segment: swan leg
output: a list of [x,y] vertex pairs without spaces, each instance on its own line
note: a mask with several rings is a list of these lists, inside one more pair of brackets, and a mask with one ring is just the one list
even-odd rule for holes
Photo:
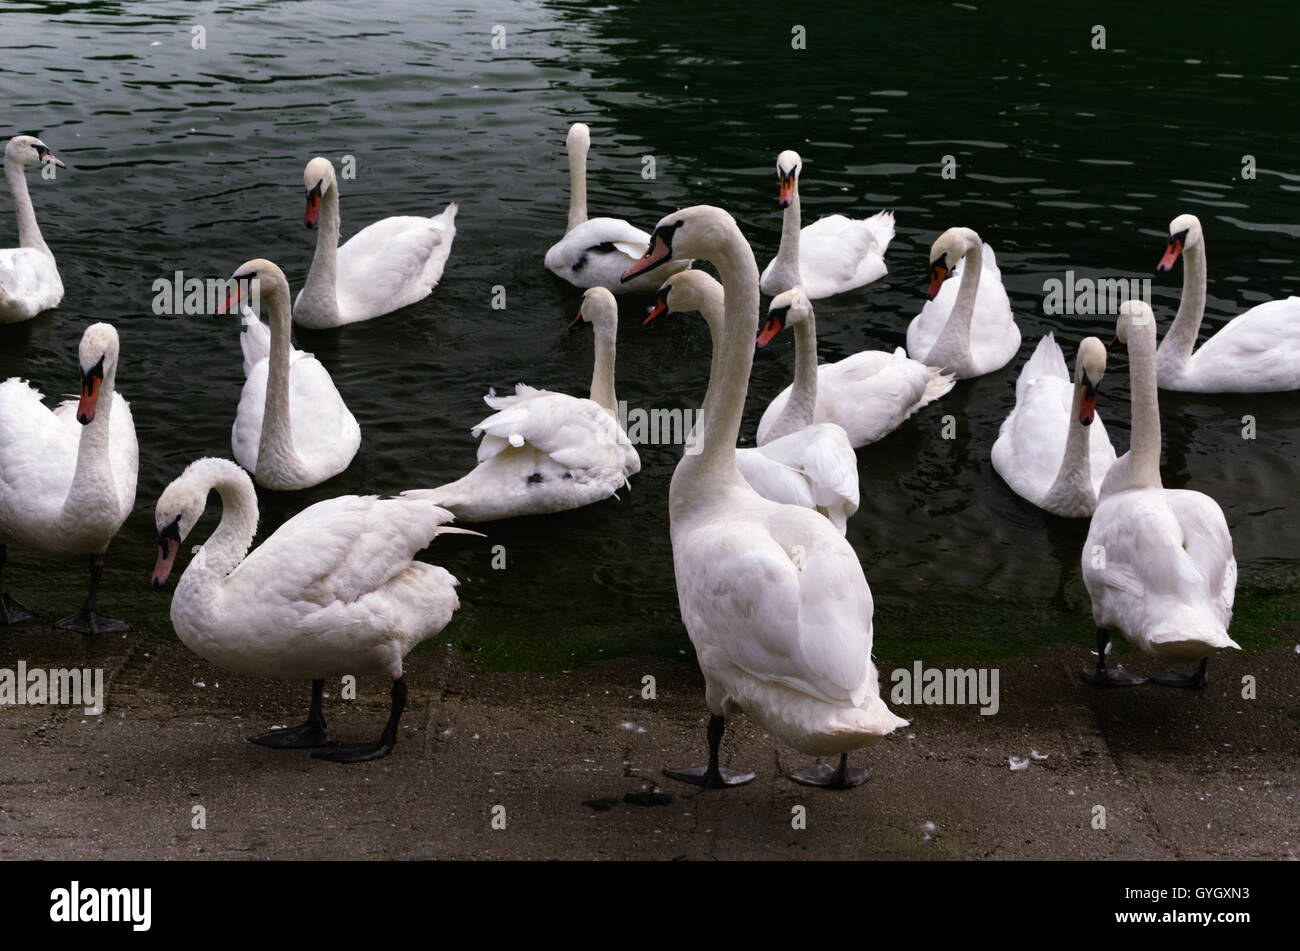
[[725,718],[721,715],[712,715],[707,728],[707,735],[709,746],[709,759],[707,767],[664,768],[663,772],[666,777],[687,783],[713,789],[742,785],[755,779],[755,774],[751,772],[742,773],[719,766],[719,747],[725,728]]
[[1094,669],[1084,669],[1082,673],[1083,680],[1090,685],[1097,688],[1122,687],[1139,685],[1145,682],[1145,678],[1131,674],[1118,665],[1109,669],[1106,664],[1106,648],[1110,639],[1109,631],[1099,627],[1097,631],[1097,661]]
[[338,744],[332,743],[323,749],[313,752],[312,757],[335,762],[350,763],[364,762],[385,757],[393,750],[397,739],[397,730],[399,721],[407,701],[407,687],[403,678],[394,679],[391,694],[390,717],[378,741],[371,743],[349,744]]
[[16,624],[37,618],[36,614],[12,597],[3,583],[3,569],[7,556],[7,545],[0,542],[0,623],[7,626]]
[[326,744],[326,725],[321,708],[324,680],[320,679],[312,681],[312,699],[307,721],[297,727],[275,730],[247,738],[249,742],[275,749],[299,749],[320,747]]
[[847,754],[842,752],[838,767],[834,768],[819,762],[791,771],[787,777],[803,785],[832,789],[847,789],[861,785],[870,778],[870,770],[866,768],[851,768],[847,766]]
[[104,562],[102,553],[92,555],[90,560],[91,578],[90,589],[85,604],[77,613],[58,620],[55,624],[57,628],[76,631],[88,635],[127,632],[131,630],[130,625],[123,620],[101,614],[97,609],[97,595]]
[[1207,671],[1208,655],[1200,663],[1198,668],[1195,672],[1189,673],[1171,670],[1164,670],[1158,671],[1151,676],[1150,681],[1164,686],[1191,689],[1202,689],[1208,684],[1208,675]]

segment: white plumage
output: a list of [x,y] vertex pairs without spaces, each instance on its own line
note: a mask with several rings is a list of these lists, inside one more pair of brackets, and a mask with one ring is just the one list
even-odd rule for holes
[[601,287],[586,291],[580,316],[595,326],[596,354],[589,399],[517,384],[514,395],[489,394],[485,400],[496,412],[472,428],[473,435],[482,437],[477,454],[478,467],[460,479],[434,489],[408,491],[403,495],[429,500],[454,512],[460,521],[481,522],[524,515],[553,513],[583,506],[614,496],[640,468],[639,456],[619,424],[614,386],[614,357],[617,328],[617,305],[611,293]]
[[0,249],[0,324],[24,321],[44,311],[58,306],[62,299],[64,290],[54,257],[43,238],[36,220],[25,177],[25,168],[30,165],[45,162],[64,168],[64,163],[55,157],[40,139],[27,135],[18,135],[10,139],[5,148],[4,168],[15,206],[19,237],[19,247]]
[[[972,229],[952,228],[939,237],[931,247],[931,297],[907,328],[907,353],[915,360],[950,371],[960,380],[992,372],[1006,365],[1019,351],[1021,334],[1011,309],[992,247],[983,243]],[[975,265],[968,271],[966,266],[973,260]]]
[[1017,378],[1015,407],[1003,422],[991,453],[993,467],[1015,492],[1037,506],[1062,517],[1087,517],[1093,513],[1101,483],[1117,456],[1100,417],[1093,412],[1089,401],[1085,415],[1092,421],[1085,425],[1081,420],[1086,390],[1093,399],[1106,365],[1104,347],[1096,337],[1081,342],[1073,381],[1069,375],[1062,352],[1051,333],[1044,336]]
[[776,256],[761,273],[760,286],[763,293],[774,296],[799,285],[813,301],[870,284],[887,274],[884,254],[895,233],[894,214],[890,211],[881,211],[866,219],[853,219],[837,214],[825,216],[807,227],[801,227],[801,208],[798,186],[803,163],[797,152],[787,150],[778,155],[777,170],[781,185],[780,199],[784,209],[781,242]]
[[342,246],[338,244],[340,227],[338,185],[333,165],[324,157],[315,157],[305,166],[304,177],[308,203],[305,220],[309,227],[320,223],[317,244],[309,275],[293,305],[293,321],[313,329],[335,327],[381,316],[426,298],[440,281],[453,244],[458,206],[454,201],[434,217],[396,216],[381,219],[362,229]]

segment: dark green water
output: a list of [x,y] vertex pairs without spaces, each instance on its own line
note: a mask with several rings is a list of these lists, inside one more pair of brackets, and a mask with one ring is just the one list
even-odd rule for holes
[[[22,374],[49,396],[76,389],[75,344],[88,321],[112,320],[123,335],[119,388],[133,404],[142,452],[137,509],[110,550],[109,605],[163,633],[165,598],[148,589],[155,498],[192,458],[230,454],[230,429],[242,381],[237,322],[151,314],[152,281],[173,274],[225,276],[248,257],[270,257],[301,287],[315,243],[302,224],[301,167],[315,154],[357,157],[358,179],[342,182],[343,237],[386,214],[432,213],[459,200],[458,234],[443,282],[429,299],[387,318],[297,339],[325,362],[363,429],[363,449],[346,474],[310,492],[262,497],[267,527],[323,497],[437,485],[471,468],[485,390],[524,382],[579,394],[590,379],[591,335],[565,331],[579,294],[542,269],[542,255],[566,225],[565,126],[575,119],[591,124],[590,209],[648,226],[679,206],[712,202],[733,212],[764,265],[778,246],[775,153],[793,147],[804,155],[804,216],[896,209],[899,234],[887,252],[890,275],[870,288],[821,302],[817,310],[823,358],[898,344],[924,298],[928,245],[946,226],[970,225],[995,247],[1026,343],[1007,369],[965,384],[888,439],[859,453],[863,504],[848,531],[878,598],[877,649],[996,651],[1089,635],[1077,560],[1087,526],[1055,520],[1024,503],[998,480],[987,458],[1022,363],[1042,333],[1055,329],[1070,356],[1082,335],[1112,335],[1110,318],[1044,316],[1043,280],[1064,276],[1152,277],[1157,316],[1166,326],[1176,305],[1182,274],[1154,275],[1170,218],[1194,211],[1205,226],[1210,278],[1205,334],[1255,302],[1300,293],[1300,141],[1295,108],[1300,69],[1289,7],[1228,7],[1210,17],[1185,7],[914,3],[843,5],[824,13],[777,1],[748,3],[725,16],[708,4],[662,1],[599,9],[586,4],[288,3],[6,4],[0,7],[0,98],[10,130],[38,133],[70,166],[53,184],[29,175],[38,217],[67,286],[61,309],[0,332],[0,378]],[[490,541],[441,541],[430,556],[461,577],[463,610],[447,633],[492,666],[550,666],[630,652],[690,650],[677,615],[666,519],[666,491],[679,448],[641,446],[643,470],[623,499],[567,514],[490,525]],[[1281,394],[1244,397],[1162,395],[1166,484],[1209,492],[1228,514],[1241,570],[1239,622],[1278,632],[1277,593],[1300,589],[1300,504],[1296,500],[1300,398]],[[698,407],[708,362],[706,327],[692,318],[639,327],[646,301],[623,298],[617,391],[634,407]],[[50,617],[76,606],[84,589],[83,567],[13,550],[13,586]],[[743,435],[792,374],[791,338],[758,354]],[[1098,406],[1120,451],[1128,442],[1126,365],[1114,360]],[[0,240],[15,243],[8,198],[0,200]],[[491,570],[489,544],[506,545],[508,569]],[[940,438],[941,415],[956,416],[959,439]],[[1244,414],[1257,417],[1258,439],[1240,438]],[[794,24],[807,27],[807,50],[790,48]],[[959,162],[955,181],[939,175],[944,154]],[[496,284],[507,287],[507,310],[490,308]],[[493,25],[506,27],[506,50],[491,49]],[[1241,179],[1244,154],[1256,156],[1257,178]],[[642,156],[655,155],[656,179],[642,179]],[[205,27],[207,49],[191,48],[193,25]],[[1106,50],[1092,49],[1094,24],[1106,27]]]

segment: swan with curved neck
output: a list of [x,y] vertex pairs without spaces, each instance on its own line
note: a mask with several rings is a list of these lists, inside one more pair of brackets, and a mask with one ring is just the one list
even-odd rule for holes
[[871,659],[873,606],[869,587],[853,549],[826,519],[807,509],[765,500],[748,485],[736,467],[736,445],[754,353],[759,297],[758,272],[752,252],[731,215],[713,206],[695,206],[664,217],[656,227],[644,257],[624,275],[629,279],[651,272],[671,259],[704,258],[716,267],[725,290],[722,341],[703,406],[695,452],[685,454],[674,472],[669,495],[670,530],[680,608],[706,680],[709,757],[707,766],[665,770],[669,777],[714,789],[751,781],[755,775],[721,768],[718,752],[727,716],[743,709],[779,738],[808,755],[839,755],[837,769],[819,763],[791,774],[809,785],[844,787],[865,781],[865,771],[847,768],[847,752],[870,745],[905,722],[890,712],[880,697],[877,672]]
[[[236,460],[253,474],[258,484],[269,489],[287,491],[312,487],[344,471],[358,452],[361,439],[359,426],[339,395],[327,370],[312,356],[291,348],[292,323],[288,282],[280,268],[265,259],[253,259],[241,266],[232,277],[235,289],[218,311],[230,311],[245,291],[254,291],[269,311],[269,352],[250,366],[232,431],[232,449]],[[244,329],[247,336],[263,330],[254,316]]]
[[761,446],[815,422],[837,424],[845,430],[854,449],[876,442],[899,427],[909,416],[951,390],[955,379],[938,369],[909,358],[901,347],[892,352],[873,350],[860,352],[833,363],[818,365],[815,317],[811,302],[801,287],[778,294],[769,306],[767,323],[758,338],[758,347],[766,347],[786,325],[793,328],[795,339],[795,380],[770,403],[758,425],[757,443]]
[[1220,506],[1201,492],[1164,489],[1159,468],[1161,439],[1156,377],[1156,332],[1151,308],[1139,300],[1122,305],[1116,332],[1116,343],[1127,346],[1130,365],[1132,414],[1131,449],[1116,461],[1104,478],[1082,557],[1083,577],[1097,627],[1097,662],[1083,676],[1095,686],[1129,686],[1143,680],[1107,666],[1106,651],[1112,631],[1118,630],[1145,652],[1168,664],[1196,664],[1195,672],[1160,671],[1150,679],[1167,686],[1204,687],[1209,656],[1215,649],[1240,646],[1228,636],[1237,574],[1230,533]]
[[[127,622],[101,614],[96,607],[105,550],[133,507],[138,469],[138,446],[130,407],[116,390],[119,349],[118,332],[108,323],[95,323],[85,329],[78,350],[81,385],[80,400],[67,400],[51,411],[44,405],[41,394],[17,377],[0,384],[0,571],[4,566],[9,542],[50,554],[66,556],[90,556],[90,589],[85,604],[77,613],[59,620],[55,626],[91,635],[131,630]],[[34,618],[35,614],[12,598],[0,579],[0,622],[11,624]]]
[[[811,405],[803,426],[762,446],[738,448],[736,454],[737,467],[750,486],[767,500],[811,508],[828,518],[842,535],[846,531],[847,521],[860,504],[856,455],[843,428],[835,423],[814,423]],[[656,305],[644,321],[646,325],[669,312],[699,312],[707,322],[713,344],[709,378],[713,380],[718,371],[724,327],[724,296],[722,286],[705,271],[692,269],[669,277],[659,289]],[[694,435],[687,443],[694,446]]]
[[1170,221],[1168,245],[1156,269],[1161,272],[1170,271],[1181,256],[1184,268],[1182,292],[1176,317],[1160,344],[1156,356],[1157,385],[1163,389],[1194,392],[1274,392],[1300,389],[1300,296],[1258,304],[1231,320],[1197,350],[1196,344],[1204,314],[1207,289],[1207,273],[1205,241],[1201,223],[1195,215],[1183,214]]
[[[959,227],[946,230],[932,245],[930,256],[931,281],[926,305],[909,325],[907,333],[907,353],[915,360],[950,371],[959,379],[971,378],[992,372],[1006,365],[1019,350],[1021,336],[997,267],[994,252],[972,229]],[[956,289],[946,281],[960,269],[961,278]]]
[[4,150],[4,171],[15,205],[20,246],[10,249],[0,249],[0,324],[20,322],[57,306],[62,300],[64,289],[53,255],[43,238],[36,219],[25,176],[25,169],[30,165],[44,163],[58,167],[66,167],[38,137],[18,134],[9,140]]
[[492,392],[484,399],[496,412],[473,427],[472,434],[481,437],[476,468],[462,478],[434,489],[410,490],[404,496],[426,499],[452,511],[459,520],[476,523],[526,515],[552,513],[577,508],[614,496],[640,468],[639,456],[620,426],[614,374],[618,308],[613,295],[603,288],[590,288],[584,295],[580,310],[570,327],[590,322],[595,329],[595,357],[588,399],[517,384],[515,394],[501,397]]
[[787,150],[778,154],[776,166],[779,184],[779,204],[783,208],[782,231],[777,255],[763,271],[760,281],[762,293],[774,296],[795,287],[802,287],[810,299],[820,299],[870,284],[888,273],[883,256],[895,233],[894,217],[892,211],[882,211],[867,219],[859,220],[836,214],[826,216],[809,226],[802,228],[799,186],[803,162],[798,152]]
[[[249,738],[251,742],[277,749],[319,748],[314,757],[340,762],[361,762],[387,756],[395,745],[399,720],[407,698],[402,661],[413,647],[443,630],[460,604],[454,591],[458,581],[444,569],[413,558],[440,535],[465,531],[446,526],[451,514],[421,500],[344,496],[316,503],[286,522],[250,554],[258,520],[257,494],[246,472],[225,459],[203,458],[192,463],[162,493],[154,510],[159,550],[152,578],[156,589],[165,586],[181,546],[202,518],[209,494],[216,490],[223,504],[220,522],[181,576],[172,599],[170,616],[180,641],[204,660],[239,674],[314,682],[309,719],[299,727],[271,731]],[[379,740],[370,744],[328,744],[321,704],[324,679],[345,675],[379,674],[392,680],[390,717]]]
[[293,320],[303,326],[321,329],[367,320],[392,312],[426,298],[441,279],[453,243],[458,205],[452,202],[437,217],[393,216],[372,223],[340,246],[339,186],[333,165],[326,157],[314,157],[303,170],[306,193],[305,227],[318,229],[315,255],[306,281],[293,306]]
[[[638,259],[650,236],[625,220],[606,217],[588,218],[586,160],[590,145],[590,129],[585,123],[577,122],[570,126],[566,139],[570,179],[570,200],[566,235],[547,250],[544,261],[545,268],[576,287],[583,288],[602,287],[614,293],[653,293],[660,282],[653,277],[622,284],[621,274]],[[672,262],[669,271],[676,272],[689,267],[689,262]]]
[[1116,455],[1095,408],[1098,388],[1106,367],[1106,348],[1097,337],[1086,337],[1079,345],[1073,378],[1069,376],[1061,350],[1051,333],[1044,336],[1017,379],[1015,407],[1003,422],[991,453],[993,467],[1017,494],[1050,513],[1067,518],[1089,517],[1096,508],[1098,490]]

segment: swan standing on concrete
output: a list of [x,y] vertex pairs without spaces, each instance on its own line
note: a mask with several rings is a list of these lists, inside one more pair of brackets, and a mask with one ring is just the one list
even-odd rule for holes
[[1200,664],[1193,674],[1163,671],[1150,678],[1164,685],[1197,688],[1205,685],[1209,654],[1216,649],[1240,646],[1228,636],[1237,574],[1230,532],[1220,506],[1209,497],[1197,491],[1164,489],[1160,473],[1161,436],[1156,378],[1156,331],[1151,308],[1141,301],[1124,303],[1117,325],[1117,343],[1127,344],[1130,364],[1132,411],[1131,449],[1114,463],[1103,482],[1082,557],[1083,577],[1097,627],[1097,661],[1094,670],[1084,670],[1084,679],[1096,686],[1125,686],[1143,682],[1121,669],[1108,670],[1105,655],[1113,629],[1162,662]]
[[892,713],[880,697],[877,672],[871,658],[873,633],[871,592],[853,548],[826,519],[808,509],[765,500],[750,487],[736,467],[736,445],[755,348],[759,300],[758,270],[751,250],[732,217],[721,209],[700,205],[668,215],[658,223],[644,257],[626,273],[630,280],[675,258],[702,257],[715,265],[725,289],[724,335],[702,411],[698,452],[685,454],[674,472],[669,497],[672,549],[681,613],[706,681],[709,757],[707,766],[665,770],[668,777],[713,789],[749,782],[755,775],[721,768],[718,753],[727,717],[742,709],[786,743],[811,756],[839,755],[838,768],[819,763],[790,774],[804,784],[841,788],[862,783],[867,771],[847,768],[847,752],[871,745],[906,722]]
[[808,424],[806,420],[836,423],[845,430],[854,449],[878,441],[900,426],[909,416],[953,389],[954,378],[938,369],[909,358],[901,346],[892,352],[875,350],[859,352],[834,363],[818,365],[815,317],[810,301],[799,287],[779,294],[769,305],[767,324],[758,338],[758,347],[766,347],[786,325],[792,327],[795,335],[795,380],[770,403],[759,422],[756,440],[761,447]]
[[[950,228],[932,244],[930,259],[931,281],[927,303],[909,325],[907,333],[907,352],[913,359],[953,372],[958,379],[968,379],[992,372],[1006,365],[1018,352],[1021,339],[991,246],[982,243],[977,233],[967,228]],[[945,284],[949,277],[959,273],[961,280]]]
[[305,166],[304,177],[307,199],[304,222],[307,228],[319,227],[315,255],[306,281],[293,306],[292,320],[313,330],[336,327],[384,315],[426,298],[441,279],[453,243],[458,205],[453,202],[437,217],[393,216],[372,223],[339,247],[340,221],[338,184],[333,165],[327,158],[315,157]]
[[[639,258],[648,243],[650,235],[624,220],[605,217],[589,219],[587,215],[586,158],[590,145],[590,129],[585,123],[575,123],[570,126],[566,141],[570,171],[570,200],[568,224],[565,236],[548,249],[544,261],[545,267],[578,288],[603,287],[615,293],[653,293],[659,281],[652,277],[623,284],[620,279],[623,272]],[[688,268],[691,262],[674,262],[669,268],[674,272]]]
[[763,272],[760,283],[763,293],[774,296],[800,285],[810,299],[820,299],[870,284],[888,273],[883,256],[895,233],[894,217],[892,211],[882,211],[867,219],[857,220],[836,214],[826,216],[806,227],[801,227],[801,209],[798,184],[802,169],[802,160],[798,153],[788,149],[778,155],[779,203],[784,210],[782,231],[778,253]]
[[1089,517],[1096,508],[1099,487],[1117,456],[1095,407],[1097,390],[1106,367],[1106,348],[1097,337],[1084,338],[1079,347],[1072,382],[1061,350],[1051,333],[1044,336],[1017,379],[1015,407],[1003,422],[991,453],[994,469],[1017,494],[1050,513],[1067,518]]
[[1300,297],[1269,301],[1258,305],[1232,319],[1198,349],[1194,350],[1204,313],[1207,283],[1205,244],[1201,225],[1196,215],[1184,214],[1171,221],[1169,242],[1156,270],[1168,272],[1181,255],[1184,263],[1184,278],[1180,305],[1174,321],[1161,342],[1156,355],[1156,371],[1159,388],[1180,391],[1207,392],[1260,392],[1300,390]]
[[28,165],[45,162],[58,167],[65,167],[64,163],[53,155],[40,139],[27,135],[18,135],[10,139],[5,148],[4,159],[5,175],[13,197],[17,215],[19,247],[0,249],[0,324],[24,321],[44,311],[58,306],[63,297],[64,289],[53,255],[43,238],[36,220],[25,176],[25,169]]
[[498,396],[491,392],[484,400],[496,411],[473,428],[472,434],[481,437],[476,468],[460,479],[434,489],[408,490],[403,496],[426,499],[452,511],[458,520],[475,523],[526,515],[552,513],[577,508],[614,496],[640,468],[639,456],[619,423],[614,384],[617,308],[613,294],[601,287],[585,291],[582,306],[571,327],[584,320],[595,327],[595,359],[589,399],[518,384],[514,395]]
[[[92,634],[129,631],[127,622],[98,613],[97,596],[106,549],[133,507],[138,473],[138,445],[129,404],[115,389],[120,337],[110,324],[96,322],[84,331],[78,350],[81,379],[81,399],[64,401],[52,411],[44,405],[41,394],[17,377],[0,384],[0,568],[2,572],[9,541],[50,554],[90,557],[90,590],[81,611],[57,621],[56,627]],[[11,597],[0,580],[0,620],[8,625],[37,616]]]
[[[452,515],[427,501],[345,496],[316,503],[286,522],[249,554],[258,521],[257,495],[247,473],[225,459],[205,458],[193,462],[164,490],[155,508],[159,553],[152,577],[155,588],[164,586],[181,546],[203,515],[210,491],[218,491],[223,508],[220,522],[184,572],[172,598],[170,615],[178,637],[193,653],[218,666],[241,674],[313,681],[309,720],[298,727],[267,731],[248,740],[275,749],[324,747],[312,756],[338,762],[361,762],[380,758],[392,752],[407,694],[402,658],[419,643],[440,633],[459,606],[455,590],[458,581],[443,568],[413,559],[439,535],[466,532],[446,526]],[[392,679],[390,717],[378,742],[328,745],[321,703],[325,678],[379,674]]]
[[340,396],[326,368],[311,355],[291,347],[290,289],[282,271],[270,261],[255,258],[241,266],[232,278],[238,286],[219,311],[232,310],[239,294],[256,282],[258,296],[269,311],[270,332],[246,307],[241,345],[244,352],[246,378],[232,431],[232,448],[235,459],[253,474],[258,485],[275,490],[297,490],[317,485],[345,470],[357,453],[362,438],[359,426]]
[[[763,498],[813,509],[828,517],[842,535],[846,532],[847,519],[859,508],[857,457],[844,429],[835,423],[813,423],[810,402],[804,426],[762,446],[736,449],[736,465],[744,478]],[[721,285],[704,271],[693,269],[672,276],[660,287],[656,305],[643,323],[648,324],[665,313],[698,311],[708,323],[713,347],[709,379],[719,376],[718,361],[724,334],[724,293]],[[694,433],[687,446],[695,446]]]

